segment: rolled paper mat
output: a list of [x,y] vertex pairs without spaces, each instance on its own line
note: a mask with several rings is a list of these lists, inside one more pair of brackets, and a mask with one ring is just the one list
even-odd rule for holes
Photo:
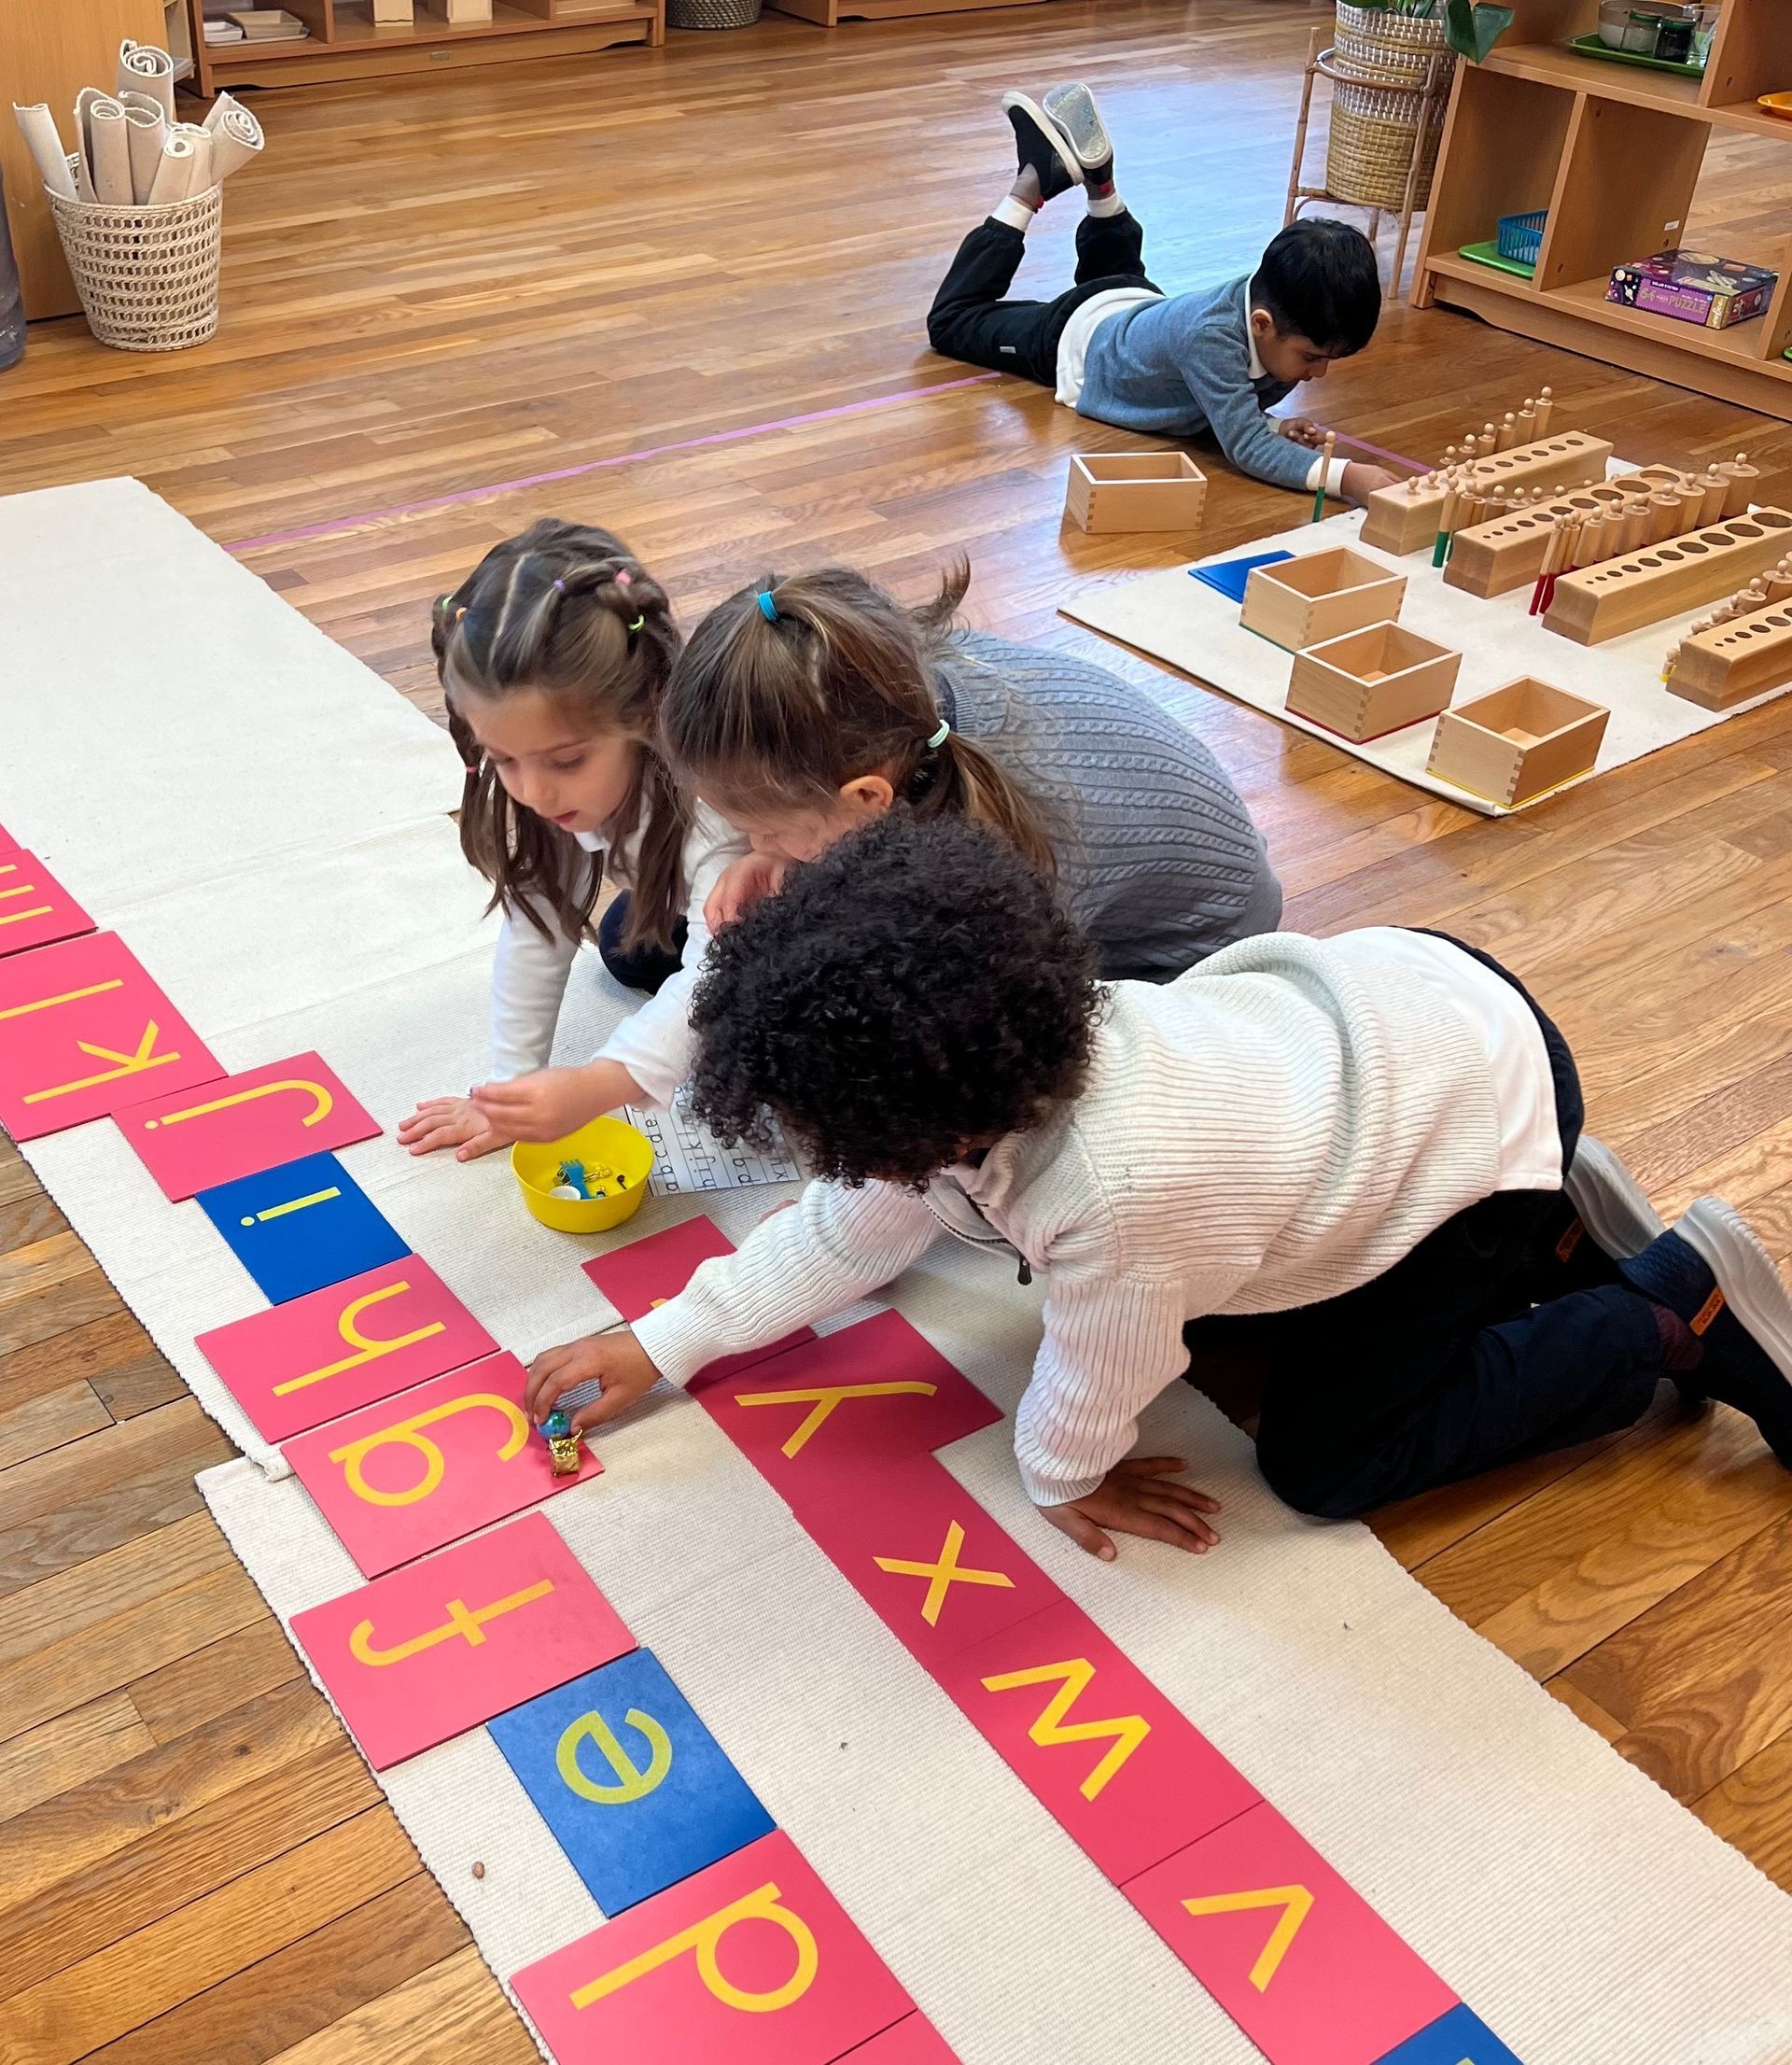
[[149,199],[151,204],[161,204],[181,201],[189,197],[193,170],[195,152],[191,138],[176,130],[170,133],[165,142],[161,162],[152,184]]
[[169,126],[159,102],[149,101],[147,105],[140,105],[147,97],[133,94],[124,110],[134,201],[147,203],[161,161]]
[[90,171],[86,150],[78,148],[68,155],[67,162],[76,185],[77,200],[87,204],[93,204],[97,199]]
[[191,143],[193,152],[192,166],[188,188],[188,198],[194,197],[208,190],[216,182],[213,136],[200,125],[185,122],[176,124],[171,133]]
[[220,93],[208,114],[204,125],[212,136],[214,182],[220,183],[264,149],[264,134],[258,119],[227,92]]
[[[91,109],[94,103],[110,98],[103,90],[89,87],[79,91],[75,103],[74,115],[76,133],[76,150],[81,157],[91,179],[93,163]],[[84,192],[83,198],[94,197]]]
[[133,89],[153,94],[159,101],[171,126],[175,122],[174,62],[166,50],[126,38],[120,44],[118,64],[117,90]]
[[54,121],[47,104],[40,103],[25,107],[14,103],[14,113],[46,189],[70,200],[77,198],[77,185]]
[[92,152],[92,174],[97,199],[104,204],[132,204],[135,199],[124,108],[116,99],[102,95],[90,104],[89,113]]

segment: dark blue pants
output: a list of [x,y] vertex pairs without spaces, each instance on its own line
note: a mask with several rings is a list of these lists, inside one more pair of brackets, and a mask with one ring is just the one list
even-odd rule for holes
[[[1662,1350],[1653,1311],[1584,1240],[1577,1250],[1573,1289],[1557,1245],[1574,1215],[1561,1192],[1497,1192],[1447,1220],[1384,1275],[1340,1297],[1294,1311],[1193,1322],[1185,1334],[1195,1356],[1237,1352],[1266,1367],[1257,1438],[1259,1465],[1273,1490],[1299,1511],[1343,1519],[1508,1462],[1562,1448],[1633,1425],[1650,1406],[1662,1370]],[[1565,1170],[1581,1132],[1585,1110],[1573,1058],[1561,1033],[1533,1004],[1550,1056]]]
[[682,966],[688,927],[683,917],[674,921],[674,952],[653,944],[625,947],[623,939],[630,905],[629,892],[623,892],[613,898],[599,917],[597,941],[600,955],[608,971],[625,987],[654,995],[667,979]]

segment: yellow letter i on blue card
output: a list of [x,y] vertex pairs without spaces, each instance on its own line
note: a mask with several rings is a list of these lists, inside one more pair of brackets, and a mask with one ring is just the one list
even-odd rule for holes
[[488,1730],[604,1915],[611,1917],[720,1861],[773,1831],[773,1820],[650,1651],[637,1651],[490,1721]]
[[271,1303],[276,1305],[406,1256],[410,1248],[331,1154],[318,1154],[199,1192],[198,1202]]
[[1384,2057],[1379,2065],[1521,2065],[1520,2059],[1464,2004],[1460,2004]]

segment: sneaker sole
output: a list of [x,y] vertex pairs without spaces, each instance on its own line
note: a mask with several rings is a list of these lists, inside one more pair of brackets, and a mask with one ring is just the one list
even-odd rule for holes
[[1740,1214],[1720,1200],[1701,1197],[1688,1210],[1673,1230],[1698,1253],[1713,1273],[1732,1314],[1788,1383],[1792,1385],[1792,1298],[1771,1255]]
[[1609,1146],[1590,1135],[1582,1134],[1562,1187],[1587,1231],[1603,1253],[1616,1261],[1633,1257],[1667,1229],[1633,1174]]
[[1113,163],[1113,145],[1092,91],[1080,80],[1048,91],[1044,105],[1047,117],[1066,137],[1076,160],[1087,172]]
[[1074,185],[1085,185],[1085,170],[1071,135],[1042,105],[1019,91],[1010,90],[1001,95],[1000,105],[1004,114],[1011,110],[1018,110],[1028,116],[1056,150],[1067,175]]

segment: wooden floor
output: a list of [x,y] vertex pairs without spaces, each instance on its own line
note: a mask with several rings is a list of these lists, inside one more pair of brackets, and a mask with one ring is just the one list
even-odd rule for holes
[[[44,330],[0,387],[0,484],[9,490],[130,471],[228,543],[317,623],[429,709],[427,606],[489,543],[549,511],[620,527],[694,610],[742,580],[834,553],[917,594],[943,554],[970,552],[977,622],[1066,645],[1095,645],[1053,613],[1078,577],[1176,559],[1182,543],[1060,533],[1065,454],[1127,443],[1007,378],[970,384],[921,344],[921,312],[952,244],[1006,184],[1000,88],[1082,73],[1100,88],[1119,140],[1121,185],[1150,226],[1153,273],[1172,284],[1245,269],[1277,225],[1309,7],[1299,0],[1061,0],[1048,7],[821,32],[776,18],[742,35],[674,35],[665,50],[264,98],[269,158],[230,189],[226,326],[215,345],[161,360],[98,350],[77,322]],[[0,2054],[12,2065],[371,2065],[390,2059],[509,2065],[535,2055],[455,1918],[201,1506],[191,1476],[230,1453],[10,1149],[0,1147]],[[1297,926],[1323,931],[1371,920],[1445,924],[1504,956],[1535,986],[1580,1051],[1593,1127],[1630,1155],[1667,1211],[1714,1188],[1753,1214],[1782,1257],[1792,1250],[1792,707],[1750,714],[1507,823],[1476,820],[1214,696],[1202,723],[1267,831]],[[1792,1887],[1792,1482],[1735,1416],[1662,1413],[1624,1437],[1388,1514],[1381,1533],[1420,1579],[1768,1872]],[[1308,412],[1421,459],[1549,380],[1563,421],[1617,436],[1627,457],[1687,461],[1748,448],[1776,472],[1792,461],[1786,429],[1434,313],[1392,312],[1372,352],[1333,374]],[[1783,209],[1765,146],[1741,141],[1712,164],[1698,227]],[[1290,501],[1215,470],[1206,538],[1216,548],[1286,524]],[[1073,208],[1043,222],[1028,276],[1051,291],[1065,275]],[[492,485],[580,466],[577,477],[489,493]]]

